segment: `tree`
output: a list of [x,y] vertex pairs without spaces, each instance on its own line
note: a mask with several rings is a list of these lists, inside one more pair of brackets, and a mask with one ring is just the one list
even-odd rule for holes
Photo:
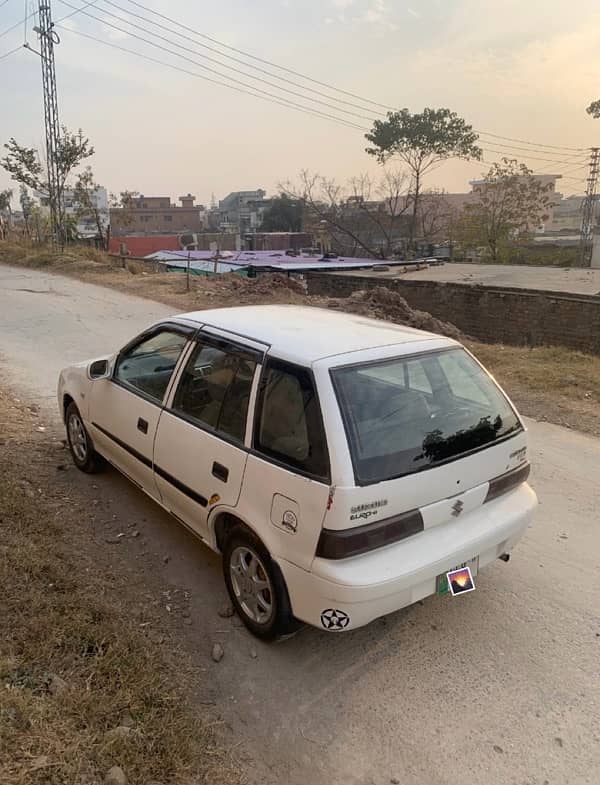
[[410,227],[409,241],[412,246],[417,230],[417,218],[419,209],[424,176],[435,164],[450,158],[473,159],[480,160],[483,151],[477,145],[478,136],[468,124],[454,112],[446,108],[435,109],[427,108],[421,113],[412,114],[405,108],[395,112],[388,112],[386,120],[375,120],[372,130],[364,136],[373,145],[365,149],[367,153],[376,157],[381,164],[393,157],[398,157],[408,166],[411,178],[412,221]]
[[358,254],[384,259],[393,254],[406,232],[407,190],[407,178],[404,172],[386,169],[382,177],[375,181],[368,175],[360,175],[350,179],[345,187],[335,181],[304,170],[300,173],[300,183],[296,185],[288,183],[282,187],[286,194],[303,205],[305,230],[311,230],[322,239],[326,233],[329,237],[332,249],[341,254],[351,256]]
[[95,181],[91,167],[87,166],[83,171],[78,174],[73,193],[73,200],[75,208],[75,214],[80,219],[91,219],[95,224],[101,243],[103,249],[107,250],[108,246],[108,226],[102,221],[102,212],[99,207],[98,202],[98,196],[99,186]]
[[[13,192],[11,189],[0,191],[0,237],[4,238],[6,234],[6,230],[12,226],[12,216],[11,201],[13,196]],[[7,215],[7,220],[5,219],[4,215]]]
[[264,213],[261,226],[261,230],[267,232],[275,232],[279,231],[288,232],[300,232],[302,229],[302,221],[303,209],[301,201],[292,198],[285,193],[281,193],[280,196],[271,199],[271,204]]
[[132,225],[133,221],[133,216],[130,211],[133,206],[134,199],[139,196],[139,191],[133,191],[125,190],[120,192],[118,196],[112,192],[109,197],[109,206],[111,211],[117,210],[121,211],[112,215],[115,220],[111,221],[111,230],[126,229]]
[[483,181],[474,188],[475,200],[465,207],[457,232],[458,238],[465,247],[482,246],[486,247],[493,262],[498,261],[503,250],[511,243],[517,243],[528,237],[531,233],[547,216],[547,209],[550,203],[549,191],[552,186],[546,185],[534,177],[530,169],[516,160],[504,158],[501,162],[493,164]]
[[586,110],[592,117],[596,119],[600,119],[600,98],[599,100],[594,101],[588,106]]
[[[48,198],[50,191],[47,175],[47,167],[36,148],[30,148],[20,145],[12,136],[4,146],[8,153],[0,160],[0,164],[11,176],[13,180],[42,194]],[[64,190],[68,177],[83,161],[93,155],[94,149],[88,138],[84,137],[81,129],[76,133],[70,133],[66,127],[62,125],[62,131],[57,148],[58,190],[57,199],[62,208]]]

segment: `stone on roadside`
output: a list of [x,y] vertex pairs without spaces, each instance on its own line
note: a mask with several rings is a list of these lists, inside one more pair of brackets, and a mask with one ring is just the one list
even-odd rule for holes
[[107,773],[104,780],[106,785],[127,785],[127,778],[122,768],[118,766],[113,766]]
[[110,742],[127,738],[133,732],[131,726],[120,725],[116,727],[109,730],[105,733],[105,739]]
[[218,616],[222,618],[231,618],[234,614],[234,610],[233,605],[229,604],[221,608],[218,612]]
[[46,678],[47,687],[50,693],[54,695],[59,693],[65,690],[68,686],[67,682],[59,676],[53,673],[49,673]]
[[129,711],[125,710],[121,715],[120,722],[120,726],[125,727],[131,728],[135,726],[135,721],[133,717]]
[[215,643],[212,648],[211,654],[212,658],[216,663],[220,662],[224,655],[223,647],[219,643]]

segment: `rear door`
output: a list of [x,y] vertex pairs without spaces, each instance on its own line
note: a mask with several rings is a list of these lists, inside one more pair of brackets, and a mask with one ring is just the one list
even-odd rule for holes
[[248,454],[247,426],[249,405],[263,353],[244,344],[200,331],[160,420],[154,449],[155,479],[164,503],[170,511],[202,537],[207,537],[209,511],[220,505],[235,507],[238,501]]
[[329,497],[330,487],[330,473],[329,456],[320,405],[312,370],[275,358],[268,358],[262,373],[256,407],[252,452],[249,456],[244,481],[243,499],[240,508],[253,524],[273,555],[308,569],[313,559]]
[[153,476],[152,465],[154,441],[163,403],[169,389],[175,368],[194,330],[181,325],[169,323],[157,326],[139,336],[122,350],[118,356],[112,377],[94,382],[91,389],[88,415],[94,442],[99,450],[104,455],[131,479],[154,497],[158,496]]

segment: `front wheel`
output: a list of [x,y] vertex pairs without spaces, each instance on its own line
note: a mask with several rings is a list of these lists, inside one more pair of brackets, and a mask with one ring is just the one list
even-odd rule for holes
[[65,418],[68,442],[72,457],[75,464],[80,470],[89,473],[95,473],[102,470],[104,463],[102,457],[95,452],[89,435],[84,425],[79,411],[75,403],[71,402],[68,406],[66,411]]
[[293,616],[285,582],[279,568],[272,560],[268,552],[259,540],[243,526],[237,526],[232,531],[225,546],[223,556],[223,567],[225,582],[232,602],[238,614],[245,625],[253,634],[262,639],[269,640],[294,632],[301,626]]

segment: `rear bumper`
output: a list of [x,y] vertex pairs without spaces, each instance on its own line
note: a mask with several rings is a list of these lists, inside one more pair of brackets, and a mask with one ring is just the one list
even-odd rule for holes
[[[436,592],[436,577],[479,555],[479,570],[512,550],[530,523],[537,504],[537,497],[527,483],[461,518],[432,528],[399,543],[362,555],[338,561],[315,558],[310,572],[284,560],[278,561],[286,581],[294,614],[298,618],[317,627],[338,631],[360,627],[375,619],[416,602]],[[337,615],[326,611],[341,611]]]

